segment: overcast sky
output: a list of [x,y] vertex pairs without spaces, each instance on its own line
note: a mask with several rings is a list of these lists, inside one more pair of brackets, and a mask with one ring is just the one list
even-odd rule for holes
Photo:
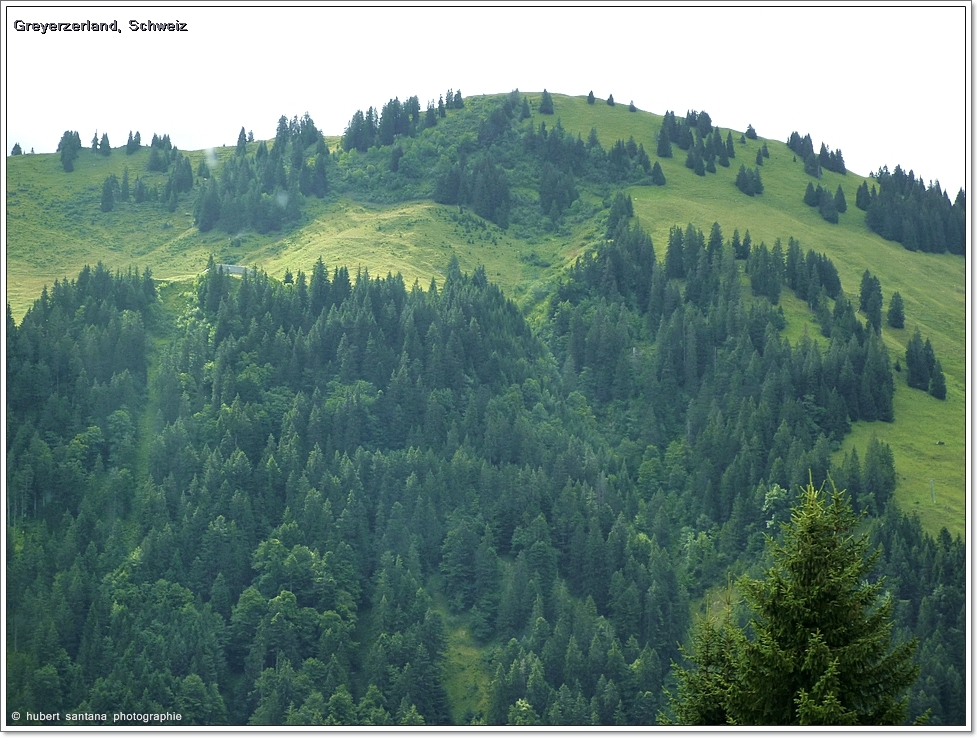
[[[970,6],[963,1],[918,7],[894,5],[713,5],[587,7],[467,6],[444,8],[312,5],[261,7],[238,3],[224,8],[103,3],[100,7],[59,7],[5,2],[6,151],[18,141],[25,151],[53,152],[64,129],[78,130],[86,146],[95,130],[108,133],[112,146],[124,145],[129,130],[140,130],[145,144],[154,132],[167,133],[181,150],[233,143],[242,124],[259,138],[272,138],[278,116],[308,113],[326,134],[341,134],[353,111],[418,94],[423,105],[451,87],[467,95],[523,90],[609,96],[651,112],[707,110],[716,125],[743,131],[750,122],[760,135],[784,141],[794,129],[843,152],[848,169],[860,174],[899,164],[927,180],[938,179],[951,198],[970,183]],[[15,20],[39,22],[117,21],[122,33],[15,32]],[[184,33],[132,32],[128,21],[180,21],[188,25]]]

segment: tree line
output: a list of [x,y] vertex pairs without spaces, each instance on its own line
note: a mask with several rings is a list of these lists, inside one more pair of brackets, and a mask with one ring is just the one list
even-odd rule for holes
[[907,250],[965,255],[965,228],[966,198],[963,188],[959,190],[953,204],[937,182],[925,186],[923,178],[917,179],[912,171],[906,172],[897,164],[892,173],[885,167],[881,167],[874,177],[875,182],[871,189],[864,180],[857,191],[856,206],[865,211],[867,227],[888,240],[901,242]]

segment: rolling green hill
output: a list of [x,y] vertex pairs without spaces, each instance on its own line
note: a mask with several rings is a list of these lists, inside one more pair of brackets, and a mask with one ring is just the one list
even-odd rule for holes
[[[20,711],[43,693],[84,714],[129,709],[181,724],[325,725],[648,725],[681,716],[668,694],[681,679],[682,644],[713,647],[696,614],[748,616],[731,583],[762,574],[782,523],[799,518],[798,489],[843,481],[870,549],[894,610],[880,610],[882,645],[907,642],[919,669],[907,707],[866,719],[899,723],[928,712],[934,724],[958,724],[966,718],[965,260],[959,255],[912,252],[871,232],[856,202],[860,186],[873,227],[935,251],[960,249],[964,208],[895,171],[872,178],[824,171],[819,186],[843,191],[850,207],[833,225],[802,201],[812,178],[786,143],[713,127],[703,114],[677,119],[576,97],[511,92],[421,109],[416,97],[354,114],[344,136],[324,136],[308,118],[279,119],[275,140],[183,153],[155,135],[152,147],[101,155],[85,149],[67,174],[57,154],[7,159],[7,702]],[[928,354],[903,355],[917,329],[943,365],[946,400],[906,385]],[[871,315],[852,311],[867,294],[866,271],[878,278],[884,314],[894,292],[903,295],[905,328],[870,327]],[[819,696],[847,634],[794,684],[827,705],[838,695]],[[760,170],[764,192],[748,197],[734,180],[742,165]],[[656,138],[672,127],[673,157],[658,160]],[[786,723],[801,699],[781,698]],[[220,264],[255,266],[229,275]],[[874,693],[904,693],[885,681]]]
[[[211,254],[219,262],[258,265],[275,277],[289,269],[309,271],[316,259],[377,275],[400,271],[408,283],[441,279],[452,254],[467,272],[479,266],[532,316],[539,313],[555,281],[579,254],[603,239],[604,213],[613,187],[581,188],[581,211],[555,231],[510,226],[506,231],[466,210],[418,198],[385,204],[340,182],[325,201],[309,198],[299,225],[284,232],[246,233],[234,240],[220,231],[201,233],[193,226],[193,192],[171,213],[156,204],[122,203],[110,214],[99,211],[101,183],[111,173],[162,185],[167,175],[146,172],[147,147],[128,157],[121,146],[108,158],[83,150],[72,173],[63,173],[57,154],[7,158],[7,299],[17,320],[47,284],[76,274],[83,265],[101,261],[112,268],[147,267],[162,281],[190,281],[203,270]],[[932,342],[947,379],[947,399],[942,402],[908,387],[898,374],[894,423],[858,423],[834,457],[838,462],[853,444],[861,450],[873,434],[893,448],[898,474],[896,497],[905,510],[917,512],[929,532],[946,525],[953,534],[965,532],[965,261],[959,256],[910,252],[868,230],[863,212],[854,207],[857,189],[865,177],[824,172],[821,183],[831,191],[841,184],[850,207],[833,226],[801,201],[809,177],[784,142],[761,138],[737,144],[730,168],[699,178],[683,165],[684,152],[674,147],[673,158],[659,160],[668,183],[663,187],[636,185],[627,187],[637,219],[652,236],[658,258],[663,260],[670,227],[690,223],[707,233],[715,220],[728,240],[734,229],[750,234],[755,244],[794,237],[803,247],[827,254],[838,268],[845,294],[857,304],[861,275],[868,269],[881,280],[885,306],[893,292],[901,292],[906,308],[906,326],[902,331],[883,326],[883,336],[893,358],[901,357],[915,327]],[[593,127],[605,149],[632,136],[653,159],[662,116],[603,103],[588,105],[584,97],[553,95],[554,115],[539,114],[540,94],[529,94],[532,125],[553,128],[558,119],[566,132],[586,138]],[[752,198],[739,193],[732,180],[741,163],[752,167],[757,150],[765,142],[771,154],[760,167],[766,191]],[[805,306],[785,290],[782,299],[791,339],[819,333]],[[216,174],[234,148],[186,152],[193,166],[208,158]],[[472,112],[503,97],[467,100]],[[748,121],[715,121],[733,124],[735,142]],[[340,139],[330,137],[330,148],[335,149]]]

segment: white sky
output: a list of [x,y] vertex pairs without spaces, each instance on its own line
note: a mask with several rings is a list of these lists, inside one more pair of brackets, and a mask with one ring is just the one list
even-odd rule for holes
[[[743,131],[750,122],[761,136],[785,141],[793,129],[842,152],[849,170],[862,174],[898,164],[929,181],[938,178],[952,200],[959,187],[969,188],[971,172],[971,7],[959,1],[916,7],[892,3],[852,5],[692,4],[667,7],[647,3],[614,7],[561,6],[403,7],[317,5],[263,7],[241,3],[223,8],[130,3],[87,8],[4,2],[6,153],[18,141],[25,151],[53,152],[64,129],[78,130],[86,146],[95,130],[108,133],[112,146],[124,145],[129,130],[139,130],[146,144],[154,132],[169,133],[174,144],[186,150],[233,143],[242,124],[259,138],[272,138],[278,117],[308,113],[326,134],[341,134],[353,111],[418,94],[422,105],[453,87],[468,95],[512,90],[607,95],[651,112],[707,110],[716,125]],[[123,33],[14,32],[16,21],[117,21]],[[129,19],[186,21],[187,33],[139,33],[128,30]]]

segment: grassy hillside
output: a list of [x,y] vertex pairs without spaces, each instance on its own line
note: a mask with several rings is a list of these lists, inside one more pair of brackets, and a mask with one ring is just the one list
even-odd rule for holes
[[[100,213],[101,183],[112,172],[121,178],[124,169],[162,187],[166,175],[146,173],[147,148],[127,158],[120,147],[108,159],[83,150],[72,173],[63,172],[57,154],[7,158],[7,299],[18,320],[47,283],[76,274],[83,265],[101,260],[112,268],[149,267],[159,280],[190,280],[203,269],[210,254],[224,263],[257,264],[276,277],[288,269],[309,271],[318,257],[327,264],[366,268],[374,275],[400,271],[408,283],[439,278],[453,253],[467,272],[482,263],[489,277],[520,302],[530,307],[547,295],[547,285],[585,248],[603,236],[604,214],[553,233],[521,240],[512,226],[506,232],[466,211],[421,200],[381,206],[342,198],[320,201],[310,197],[299,226],[288,233],[245,234],[236,242],[216,231],[201,235],[193,225],[191,198],[185,198],[173,214],[154,204],[121,204],[113,213]],[[964,533],[965,489],[965,261],[958,256],[911,253],[871,232],[853,203],[863,177],[826,172],[821,183],[832,191],[841,184],[850,207],[836,226],[827,223],[801,200],[809,178],[783,141],[760,139],[737,144],[731,167],[699,178],[684,166],[684,152],[674,147],[674,158],[660,161],[668,185],[629,187],[636,214],[663,258],[670,226],[690,223],[708,233],[713,221],[719,222],[726,237],[749,230],[755,243],[798,238],[802,248],[826,253],[836,263],[846,295],[856,301],[862,272],[868,268],[882,283],[885,309],[894,290],[901,292],[906,308],[906,329],[882,331],[893,358],[901,357],[915,326],[931,341],[947,377],[947,401],[940,402],[897,379],[896,423],[856,424],[839,455],[855,443],[861,454],[872,433],[893,447],[899,477],[896,495],[904,509],[918,511],[927,529],[935,533],[944,524],[954,533]],[[533,115],[534,126],[544,119],[550,129],[559,118],[564,129],[585,139],[593,126],[605,148],[632,135],[655,161],[655,139],[662,117],[598,101],[590,107],[584,98],[553,95],[555,115]],[[733,179],[741,163],[753,168],[756,151],[765,141],[771,154],[761,168],[765,193],[752,199],[737,191]],[[810,320],[804,307],[785,290],[783,298],[791,338],[800,336]],[[601,196],[581,190],[583,199],[600,205]],[[186,152],[195,168],[206,153]],[[233,150],[218,149],[212,153],[220,162]],[[529,94],[535,112],[541,95]],[[715,121],[744,127],[749,121]]]
[[[883,334],[893,360],[902,357],[915,328],[930,339],[947,375],[947,399],[943,402],[908,387],[902,374],[896,377],[895,423],[858,423],[837,456],[836,461],[855,444],[861,454],[872,434],[893,447],[899,475],[896,497],[905,510],[918,512],[926,529],[935,532],[946,525],[952,533],[964,533],[966,475],[965,406],[965,260],[958,256],[912,252],[869,231],[862,211],[855,208],[856,190],[865,177],[824,172],[821,185],[833,191],[841,184],[849,206],[836,225],[829,224],[801,201],[808,181],[813,181],[783,142],[761,138],[735,145],[737,155],[728,171],[719,166],[717,173],[698,177],[684,166],[684,153],[675,146],[673,158],[659,160],[667,180],[666,187],[629,187],[637,217],[651,234],[662,260],[671,225],[690,223],[708,233],[713,222],[719,222],[727,239],[736,227],[742,236],[749,229],[754,243],[797,238],[804,252],[811,248],[828,255],[837,266],[845,293],[857,306],[861,276],[867,269],[882,281],[885,311],[893,292],[900,292],[905,302],[906,326],[902,331],[883,326]],[[629,113],[627,105],[587,104],[585,97],[554,96],[554,116],[534,115],[534,121],[559,119],[566,131],[586,138],[593,125],[606,149],[617,139],[634,135],[655,161],[655,135],[663,118],[644,112]],[[756,152],[765,141],[771,154],[760,169],[766,190],[761,196],[745,197],[733,183],[739,164],[754,168]],[[786,309],[789,336],[801,335],[799,323],[808,313],[802,304],[798,310]],[[782,293],[782,302],[796,301],[787,291]],[[930,494],[930,479],[934,480],[935,502]],[[818,335],[814,321],[808,333]],[[742,132],[734,130],[735,143]],[[806,133],[800,120],[799,133]]]

